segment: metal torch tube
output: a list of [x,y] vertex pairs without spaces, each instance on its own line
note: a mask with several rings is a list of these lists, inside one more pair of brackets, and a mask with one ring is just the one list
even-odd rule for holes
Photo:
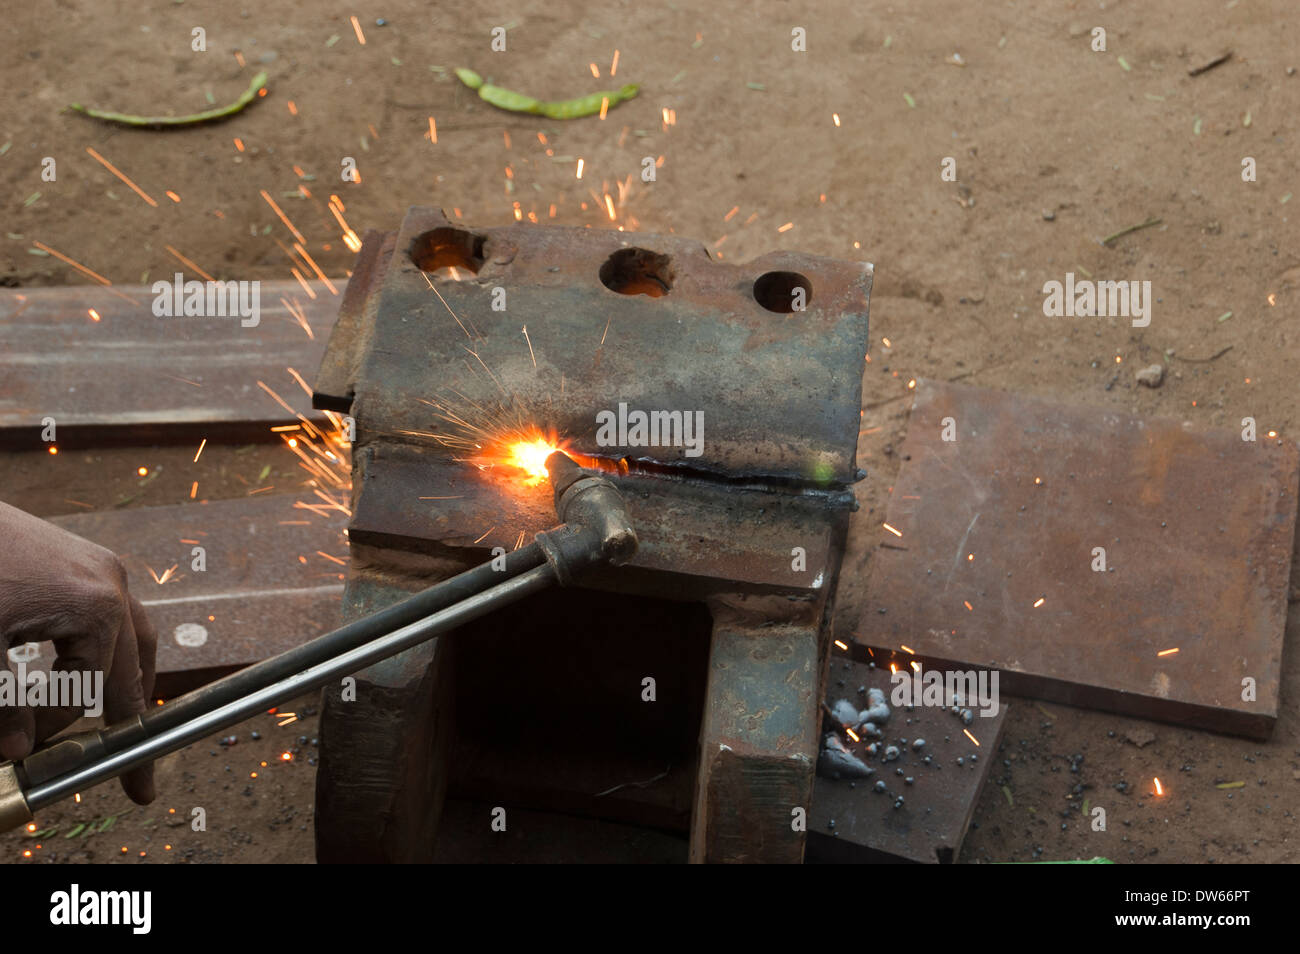
[[[144,735],[163,731],[326,660],[484,591],[496,584],[544,564],[547,560],[538,544],[533,543],[505,555],[503,569],[497,570],[490,561],[430,587],[380,611],[356,620],[295,648],[252,665],[142,714],[137,725],[132,721],[123,734],[122,742],[127,744]],[[111,749],[117,748],[111,733],[107,740]]]
[[54,779],[35,785],[25,793],[27,805],[32,813],[72,794],[119,775],[241,721],[254,714],[375,663],[556,583],[555,568],[545,563],[417,621],[251,693],[129,745],[118,751]]

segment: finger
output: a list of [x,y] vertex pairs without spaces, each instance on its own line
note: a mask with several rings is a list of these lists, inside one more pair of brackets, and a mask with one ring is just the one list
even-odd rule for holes
[[[119,630],[105,686],[105,721],[110,724],[144,712],[145,708],[138,640],[133,623],[133,612],[126,612]],[[121,778],[122,787],[133,802],[144,805],[152,802],[155,797],[152,764],[147,764],[124,774]]]
[[9,663],[8,653],[1,642],[0,651],[3,655],[4,668],[0,670],[0,679],[7,680],[8,684],[0,696],[0,758],[11,760],[21,759],[30,753],[35,736],[34,715],[29,707],[17,704],[22,698],[23,687]]
[[[128,597],[132,624],[136,639],[143,704],[146,708],[152,696],[155,681],[156,649],[157,641],[156,632],[143,607],[134,597]],[[136,804],[149,804],[156,797],[153,763],[148,763],[122,775],[123,789]]]
[[[83,717],[94,718],[99,715],[103,704],[102,665],[97,650],[97,641],[92,637],[61,640],[55,644],[58,653],[50,671],[46,698],[49,703],[68,702],[64,705],[47,705],[34,710],[35,740],[46,740]],[[97,655],[90,657],[81,654],[88,651],[95,651]]]
[[142,604],[133,596],[128,596],[129,606],[137,640],[143,692],[146,705],[153,695],[156,673],[157,634]]

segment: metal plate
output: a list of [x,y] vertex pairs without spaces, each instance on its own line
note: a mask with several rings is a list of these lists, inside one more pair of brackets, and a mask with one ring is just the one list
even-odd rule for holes
[[[282,379],[286,366],[312,376],[321,359],[340,301],[317,282],[311,286],[317,298],[310,299],[297,282],[261,282],[259,324],[243,328],[238,318],[158,318],[152,313],[153,292],[149,286],[0,289],[0,331],[6,346],[0,350],[0,446],[35,446],[39,443],[43,417],[54,417],[60,443],[157,442],[202,437],[252,436],[264,440],[269,425],[294,421],[256,382]],[[310,334],[282,302],[297,302]]]
[[[367,349],[358,361],[332,353],[318,386],[318,406],[345,407],[352,393],[362,443],[381,432],[421,441],[405,431],[456,435],[457,429],[439,418],[427,401],[442,401],[471,419],[503,416],[555,428],[583,454],[642,459],[737,477],[761,475],[844,486],[856,479],[855,456],[872,266],[780,251],[740,265],[712,261],[700,243],[670,236],[548,226],[472,229],[452,223],[435,210],[412,208],[397,236],[390,266],[372,268],[380,303],[365,319],[374,327],[339,335],[338,349]],[[597,413],[618,411],[621,402],[631,410],[704,413],[703,454],[689,457],[684,447],[637,448],[597,444]],[[667,259],[672,288],[660,297],[614,292],[600,278],[612,255],[637,248]],[[477,273],[462,267],[455,281],[442,271],[422,272],[412,253],[437,229],[454,234],[482,251]],[[768,273],[798,273],[812,289],[804,311],[782,314],[766,310],[755,297],[755,283]],[[339,370],[357,368],[352,382]]]
[[[921,863],[948,863],[956,861],[982,788],[993,766],[1008,707],[1003,701],[996,715],[975,718],[969,729],[979,746],[963,733],[964,724],[947,709],[918,706],[911,712],[896,706],[883,730],[888,743],[900,746],[900,759],[889,763],[863,755],[864,744],[851,744],[850,749],[877,771],[870,779],[851,781],[817,776],[809,819],[807,860],[815,862],[862,862],[905,861]],[[846,662],[840,656],[832,661],[826,698],[828,707],[843,698],[865,709],[865,695],[857,692],[858,687],[878,688],[891,697],[890,669]],[[913,750],[910,743],[917,738],[926,740],[922,750]],[[887,793],[874,790],[876,780],[886,781]],[[905,804],[895,810],[893,802],[901,794]],[[915,779],[912,785],[905,784],[906,776]],[[928,753],[933,763],[922,762]]]
[[[1238,432],[1195,432],[1177,422],[1139,419],[1107,410],[1071,407],[987,390],[925,381],[918,383],[901,469],[890,501],[888,522],[902,537],[881,530],[857,638],[864,645],[894,649],[906,644],[916,653],[969,668],[1000,668],[1005,691],[1218,731],[1266,738],[1276,720],[1288,583],[1296,520],[1297,448],[1292,441],[1244,442]],[[1106,570],[1098,572],[1096,548],[1104,548]],[[942,439],[949,417],[957,440]]]
[[[246,665],[294,647],[340,625],[343,567],[319,555],[318,550],[346,561],[345,515],[324,518],[293,507],[295,496],[279,495],[207,503],[84,514],[55,518],[50,522],[118,553],[127,569],[131,593],[142,602],[158,634],[157,671],[162,693],[194,682],[179,675],[197,671],[208,677]],[[23,659],[29,669],[48,669],[55,657],[49,642],[16,647],[10,659]],[[205,571],[193,570],[192,548],[196,539],[204,549]],[[162,585],[155,581],[175,565],[175,570]]]

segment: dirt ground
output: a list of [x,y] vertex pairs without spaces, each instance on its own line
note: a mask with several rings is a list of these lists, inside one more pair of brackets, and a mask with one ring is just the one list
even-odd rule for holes
[[[860,498],[836,624],[850,637],[906,426],[906,381],[919,375],[1189,422],[1193,430],[1233,426],[1246,415],[1291,440],[1297,432],[1295,308],[1300,255],[1293,223],[1300,49],[1290,0],[1110,0],[1103,2],[911,3],[590,3],[570,12],[539,1],[433,7],[404,0],[357,6],[323,3],[63,2],[11,8],[0,57],[0,199],[6,209],[0,281],[9,286],[84,284],[83,274],[32,245],[36,240],[122,285],[168,277],[179,266],[168,245],[220,279],[289,279],[291,234],[259,194],[275,198],[325,273],[344,277],[353,260],[327,200],[338,194],[351,229],[395,228],[409,204],[434,205],[485,227],[524,218],[688,235],[732,262],[784,248],[875,263],[871,360],[865,376]],[[1285,656],[1282,718],[1267,744],[1014,699],[998,766],[978,805],[961,861],[999,861],[1104,856],[1123,862],[1297,862],[1294,811],[1300,799],[1300,662]],[[160,800],[88,838],[67,838],[73,827],[128,807],[115,783],[42,815],[41,826],[61,828],[37,850],[19,833],[0,838],[3,861],[311,862],[313,716],[281,729],[268,714],[235,729],[238,745],[198,744],[159,763]],[[236,457],[234,448],[210,447],[197,467],[189,447],[3,456],[3,499],[43,516],[116,505],[136,490],[135,465],[165,465],[165,474],[123,505],[184,503],[192,478],[214,499],[237,496],[266,463],[292,474],[293,458],[269,445]],[[1152,323],[1044,317],[1042,285],[1067,273],[1153,282]],[[553,100],[636,82],[641,95],[597,118],[565,123],[493,110],[453,78],[456,66],[471,66],[503,85]],[[230,121],[168,132],[109,126],[63,110],[72,100],[120,112],[185,114],[234,100],[259,69],[270,73],[269,94]],[[1092,832],[1078,808],[1084,797],[1109,809],[1108,832]],[[158,202],[150,206],[86,152],[90,146]],[[1134,370],[1156,362],[1168,365],[1161,388],[1138,387]],[[198,803],[208,810],[207,834],[175,822]],[[663,157],[653,184],[639,181],[643,156]],[[1153,217],[1161,221],[1102,246],[1100,239]],[[1231,49],[1231,60],[1192,78],[1187,71]],[[492,27],[507,26],[507,51],[490,51]],[[353,158],[362,181],[340,181],[345,158]],[[41,181],[42,158],[57,160],[57,181]],[[806,52],[791,50],[793,28],[806,29]],[[1255,159],[1258,181],[1243,182],[1243,157]],[[206,52],[191,50],[193,28],[206,30]],[[940,177],[945,156],[956,160],[956,182]],[[1106,29],[1106,51],[1092,50],[1094,27]],[[1152,776],[1167,780],[1164,799],[1150,794]],[[1300,627],[1293,601],[1288,641]]]

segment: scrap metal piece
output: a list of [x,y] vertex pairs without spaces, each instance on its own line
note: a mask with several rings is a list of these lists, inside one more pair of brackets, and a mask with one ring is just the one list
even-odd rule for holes
[[902,535],[876,551],[857,638],[865,646],[896,651],[902,644],[945,665],[1001,669],[1005,691],[1216,731],[1266,739],[1277,717],[1288,582],[1296,523],[1299,454],[1293,440],[1243,441],[1238,431],[1195,432],[1177,421],[1145,420],[1108,410],[1076,407],[964,386],[920,380],[887,522]]
[[[269,426],[296,421],[256,384],[277,379],[288,365],[308,374],[321,360],[339,301],[320,283],[311,284],[315,299],[304,295],[302,284],[276,281],[260,284],[258,324],[244,328],[239,317],[156,317],[150,305],[155,297],[151,286],[75,287],[0,289],[0,332],[6,344],[0,351],[0,447],[40,447],[45,418],[55,419],[59,444],[154,443],[196,439],[265,438]],[[286,302],[303,317],[302,324]]]
[[[899,756],[892,760],[866,754],[867,742],[845,741],[845,748],[876,771],[870,779],[816,777],[808,825],[807,860],[817,862],[878,862],[955,863],[981,791],[991,771],[1009,708],[1003,701],[996,714],[977,718],[970,730],[979,745],[963,732],[963,723],[946,708],[920,705],[898,709],[886,735],[891,742],[907,739],[911,744],[898,746]],[[893,688],[889,669],[848,662],[840,657],[832,662],[826,697],[828,703],[859,686],[882,690],[888,698]],[[894,807],[901,795],[904,804]]]
[[[143,605],[158,634],[157,690],[167,696],[305,642],[339,624],[343,587],[342,566],[319,555],[323,552],[346,559],[345,516],[341,513],[325,518],[293,507],[296,497],[289,495],[261,496],[208,503],[108,511],[53,518],[50,522],[116,552],[127,569],[130,591]],[[51,669],[55,655],[51,642],[16,645],[8,652],[12,664],[23,662],[28,672]],[[202,570],[195,570],[195,546],[203,547]]]

